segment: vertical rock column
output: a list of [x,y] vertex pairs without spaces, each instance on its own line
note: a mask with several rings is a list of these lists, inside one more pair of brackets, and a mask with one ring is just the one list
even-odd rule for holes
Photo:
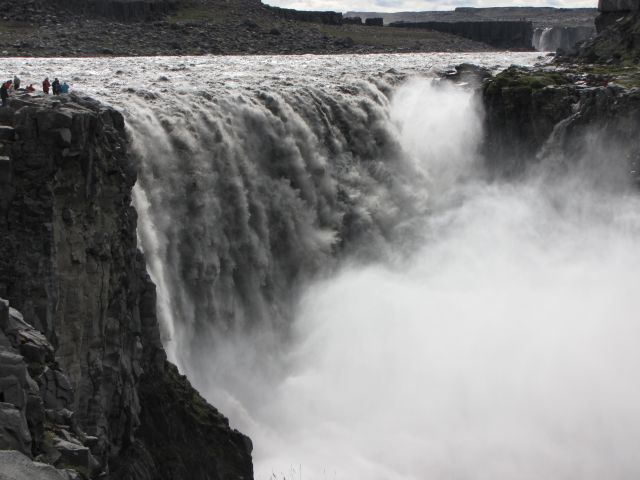
[[[42,332],[56,357],[34,363],[41,397],[47,422],[67,427],[50,430],[50,437],[24,428],[23,402],[12,393],[16,384],[11,374],[14,357],[6,356],[7,371],[0,370],[0,411],[9,412],[7,418],[0,417],[0,446],[35,455],[59,468],[71,467],[95,477],[104,473],[117,480],[212,480],[252,478],[251,443],[243,434],[231,429],[226,418],[202,399],[175,367],[168,363],[161,343],[155,308],[155,287],[147,274],[145,258],[136,246],[137,215],[132,205],[132,188],[136,180],[136,165],[127,152],[127,139],[122,114],[91,99],[72,94],[59,97],[16,96],[12,99],[11,128],[0,129],[0,243],[0,295],[22,312],[18,324],[29,325],[23,331]],[[70,434],[74,432],[79,441],[72,441]],[[13,401],[5,407],[2,398]]]
[[598,34],[615,23],[621,18],[633,12],[640,12],[640,2],[637,0],[599,0],[598,11],[599,9],[600,14],[596,19],[596,27]]
[[[13,196],[14,190],[11,184],[12,176],[12,162],[9,155],[15,136],[15,130],[10,126],[0,126],[0,222],[5,221],[6,214],[10,202]],[[1,296],[3,291],[0,291]]]
[[[0,292],[23,313],[25,321],[44,333],[56,350],[56,360],[69,376],[67,388],[72,394],[57,407],[73,410],[76,419],[89,436],[98,438],[92,448],[103,465],[131,442],[139,422],[138,378],[142,373],[142,329],[139,319],[139,295],[142,275],[136,241],[136,214],[131,204],[131,189],[136,179],[135,169],[127,157],[123,118],[119,113],[88,99],[71,95],[62,97],[36,99],[25,96],[12,98],[13,139],[0,166],[0,180],[12,186],[10,198],[3,193],[3,223],[0,232]],[[47,385],[61,387],[58,376],[52,371],[43,379]],[[162,350],[157,341],[151,348]]]

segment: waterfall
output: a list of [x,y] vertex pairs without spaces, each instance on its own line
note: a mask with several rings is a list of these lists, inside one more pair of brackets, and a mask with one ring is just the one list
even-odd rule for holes
[[533,46],[536,51],[550,51],[554,52],[558,49],[570,50],[574,47],[576,43],[584,41],[595,35],[595,27],[549,27],[545,28],[539,28],[535,29],[533,39]]
[[[420,188],[424,174],[417,163],[403,155],[399,135],[389,119],[389,100],[377,84],[362,82],[341,93],[308,88],[286,93],[261,91],[217,99],[205,93],[188,96],[168,110],[145,99],[138,101],[130,121],[134,147],[140,162],[140,174],[135,196],[140,214],[139,235],[162,300],[159,308],[170,356],[178,365],[202,371],[209,367],[201,354],[210,350],[221,335],[244,335],[254,329],[285,334],[291,319],[291,308],[305,282],[315,275],[330,271],[338,258],[351,254],[359,258],[381,257],[390,242],[409,241],[413,223],[420,220],[426,207],[426,190]],[[385,81],[392,83],[398,81],[390,75]]]
[[553,29],[551,28],[538,28],[534,30],[533,42],[533,46],[535,50],[540,51],[551,51],[550,48],[549,37]]
[[257,479],[484,479],[541,478],[626,479],[640,475],[635,446],[640,439],[640,393],[635,380],[640,354],[635,342],[640,330],[635,301],[635,277],[640,264],[640,198],[618,173],[625,159],[593,132],[582,157],[561,170],[563,129],[558,128],[541,154],[539,166],[514,183],[487,181],[479,152],[483,112],[471,90],[427,78],[390,72],[371,79],[273,89],[257,86],[216,95],[186,91],[169,103],[145,94],[132,98],[127,118],[140,171],[136,202],[141,242],[158,289],[166,340],[173,358],[204,395],[230,417],[233,425],[252,436]]

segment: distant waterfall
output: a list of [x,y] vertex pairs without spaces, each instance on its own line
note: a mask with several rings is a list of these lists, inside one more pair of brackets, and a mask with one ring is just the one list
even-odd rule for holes
[[581,42],[586,40],[595,34],[595,26],[593,27],[560,27],[538,28],[534,31],[533,42],[533,47],[538,51],[551,51],[555,52],[558,49],[570,50],[574,47],[576,43]]

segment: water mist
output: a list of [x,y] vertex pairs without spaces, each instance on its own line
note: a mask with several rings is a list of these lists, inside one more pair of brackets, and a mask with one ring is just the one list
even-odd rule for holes
[[[640,325],[635,306],[634,279],[640,260],[636,246],[640,232],[640,203],[626,185],[618,183],[615,192],[595,180],[602,173],[577,166],[564,178],[551,180],[541,171],[516,184],[487,184],[469,174],[477,168],[480,113],[470,92],[416,80],[399,89],[390,108],[407,158],[418,163],[428,174],[425,184],[434,199],[424,227],[424,245],[402,261],[358,267],[344,266],[339,273],[308,288],[296,312],[293,343],[285,348],[287,371],[274,384],[262,386],[260,407],[235,418],[255,438],[256,478],[291,478],[444,479],[635,478],[640,472],[633,448],[640,439],[640,389],[633,385],[640,354],[636,346]],[[213,398],[222,402],[224,387],[211,390]],[[244,372],[242,377],[252,379],[257,372]]]
[[[181,131],[179,144],[165,145],[172,152],[189,151],[189,176],[172,165],[160,174],[150,160],[138,189],[141,231],[154,279],[170,301],[160,306],[169,321],[166,334],[176,360],[208,399],[230,417],[233,425],[253,438],[256,479],[540,479],[632,479],[640,475],[634,447],[640,439],[640,389],[634,384],[640,353],[634,342],[640,332],[633,281],[640,264],[640,200],[615,172],[615,152],[606,154],[613,162],[600,169],[604,157],[595,134],[590,155],[559,176],[555,157],[521,180],[509,183],[484,181],[480,154],[482,112],[472,91],[425,78],[389,86],[391,101],[370,85],[344,94],[264,95],[227,103],[222,99],[198,108],[204,127],[163,118],[157,130]],[[176,215],[175,203],[187,198],[183,216]],[[354,218],[351,230],[340,229],[344,218]],[[214,286],[208,292],[198,287],[208,281]],[[217,320],[209,325],[197,319],[203,316]],[[179,251],[186,241],[191,253]]]

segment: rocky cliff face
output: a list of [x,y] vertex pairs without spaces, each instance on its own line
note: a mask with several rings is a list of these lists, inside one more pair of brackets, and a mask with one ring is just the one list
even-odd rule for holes
[[53,4],[65,9],[68,9],[76,14],[87,15],[96,15],[124,22],[131,22],[144,21],[161,18],[165,14],[175,11],[181,3],[177,0],[90,0],[86,1],[82,0],[72,0],[70,1],[54,1]]
[[[0,392],[22,390],[24,394],[0,393],[0,402],[8,402],[19,411],[4,417],[0,408],[0,425],[14,433],[0,447],[11,448],[58,466],[70,466],[85,477],[106,473],[113,479],[194,479],[252,478],[249,439],[230,429],[227,420],[203,400],[167,361],[161,344],[155,310],[155,288],[147,275],[144,259],[136,244],[136,213],[131,204],[131,189],[136,180],[136,167],[128,156],[123,117],[117,112],[85,97],[72,96],[33,99],[26,96],[12,100],[12,108],[2,110],[0,173],[0,297],[6,298],[17,313],[0,325],[11,342],[3,341],[9,353],[0,357]],[[87,460],[82,465],[66,460],[49,450],[56,438],[78,445]],[[2,364],[15,373],[10,388],[4,389]],[[25,334],[39,345],[36,353],[21,340]],[[68,419],[68,438],[55,427]],[[24,374],[21,362],[27,365],[31,380]]]
[[306,11],[283,8],[265,5],[267,9],[273,12],[280,17],[292,20],[332,25],[342,25],[343,21],[343,17],[342,13],[333,11]]
[[598,8],[600,12],[606,13],[613,12],[620,12],[635,11],[640,10],[640,4],[635,0],[599,0],[599,4]]
[[598,73],[573,67],[532,70],[513,67],[486,82],[482,91],[486,112],[484,152],[487,163],[496,176],[514,176],[524,174],[529,168],[553,155],[554,151],[565,152],[565,157],[578,159],[585,157],[590,147],[589,140],[596,132],[602,140],[602,145],[611,145],[611,153],[627,159],[626,171],[636,180],[638,166],[640,159],[640,141],[635,133],[640,122],[640,94],[633,84],[626,88],[621,83],[631,80],[621,75],[615,78],[609,73]]
[[579,53],[579,60],[590,63],[626,63],[631,65],[640,63],[640,11],[623,11],[621,12],[607,12],[598,17],[597,24],[599,35],[584,46]]
[[[637,66],[640,59],[640,2],[625,0],[600,0],[599,34],[587,42],[574,55],[558,58],[554,65],[534,69],[510,68],[484,84],[482,93],[487,113],[486,137],[484,147],[487,161],[498,174],[520,174],[530,165],[543,159],[555,148],[568,152],[576,158],[585,155],[591,131],[603,136],[603,142],[627,159],[628,171],[637,177],[640,147],[640,141],[635,133],[640,122],[640,71]],[[602,29],[609,16],[616,18],[609,27]]]
[[485,21],[469,22],[464,21],[460,22],[414,22],[416,23],[403,22],[393,23],[389,26],[408,28],[415,28],[433,30],[460,36],[485,43],[497,48],[528,50],[533,49],[533,23],[525,21]]

